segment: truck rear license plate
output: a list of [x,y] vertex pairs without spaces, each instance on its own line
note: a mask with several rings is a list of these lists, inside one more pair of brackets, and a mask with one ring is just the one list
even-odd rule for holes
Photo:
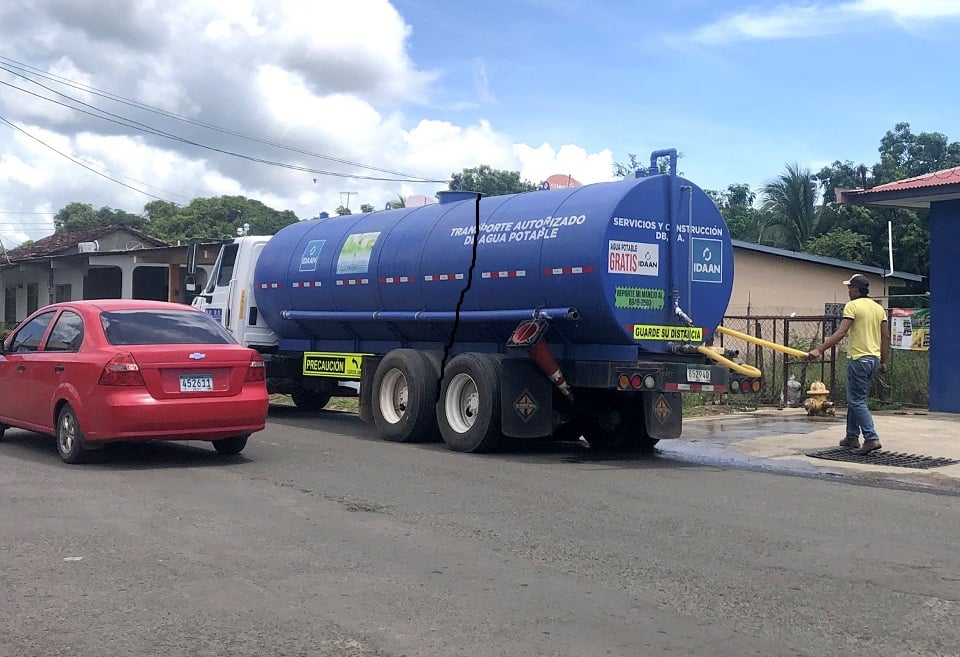
[[180,375],[180,392],[209,392],[213,391],[213,379],[212,375]]
[[687,366],[687,378],[688,382],[705,383],[711,383],[711,370],[708,368],[695,367]]

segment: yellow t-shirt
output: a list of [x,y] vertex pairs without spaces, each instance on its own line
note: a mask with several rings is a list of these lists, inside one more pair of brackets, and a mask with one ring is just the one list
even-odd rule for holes
[[855,359],[865,356],[881,357],[881,324],[887,321],[886,310],[874,300],[867,297],[861,297],[845,304],[843,318],[853,320],[853,324],[847,332],[848,344],[848,358]]

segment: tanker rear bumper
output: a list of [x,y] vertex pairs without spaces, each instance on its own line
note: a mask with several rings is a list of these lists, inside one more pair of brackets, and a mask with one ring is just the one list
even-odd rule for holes
[[573,387],[599,389],[612,389],[628,391],[669,392],[697,392],[720,393],[729,391],[730,371],[724,366],[704,364],[701,360],[685,361],[586,361],[558,362],[568,383]]

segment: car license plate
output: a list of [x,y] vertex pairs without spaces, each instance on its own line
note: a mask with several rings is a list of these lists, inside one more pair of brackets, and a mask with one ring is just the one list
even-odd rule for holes
[[213,391],[213,379],[212,375],[180,375],[180,392],[208,392]]
[[711,383],[711,371],[709,368],[691,367],[687,367],[687,378],[688,382],[705,383]]

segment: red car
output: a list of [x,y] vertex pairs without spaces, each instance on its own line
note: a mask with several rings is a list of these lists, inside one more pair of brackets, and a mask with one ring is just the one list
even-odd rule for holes
[[61,458],[69,464],[83,461],[87,450],[114,440],[209,440],[220,454],[237,454],[245,447],[249,435],[264,428],[268,409],[264,364],[258,352],[240,345],[218,323],[203,312],[182,304],[136,300],[94,300],[57,303],[42,308],[26,319],[4,341],[0,350],[0,438],[9,426],[54,435]]

